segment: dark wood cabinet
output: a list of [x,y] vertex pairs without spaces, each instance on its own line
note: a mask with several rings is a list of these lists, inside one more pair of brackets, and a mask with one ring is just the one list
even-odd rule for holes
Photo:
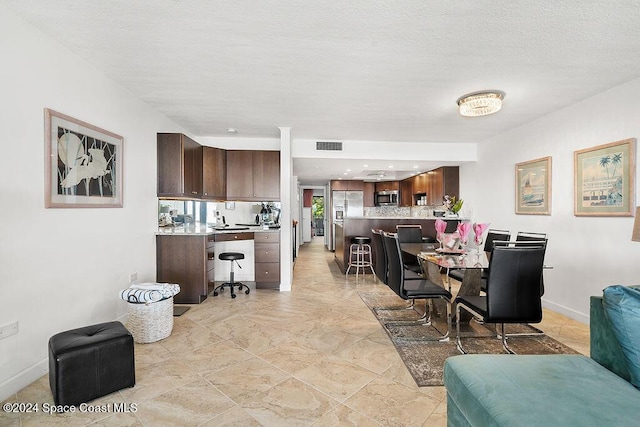
[[425,194],[429,191],[428,184],[428,173],[423,173],[413,177],[413,194]]
[[399,181],[382,181],[380,182],[376,182],[375,185],[375,192],[388,191],[399,191],[400,189],[400,185]]
[[364,182],[363,199],[363,206],[366,207],[374,207],[375,205],[375,183],[373,182]]
[[254,232],[255,266],[255,274],[256,288],[279,289],[280,281],[280,234],[272,232]]
[[428,200],[430,205],[441,205],[445,195],[454,196],[458,199],[459,197],[459,166],[453,167],[441,167],[430,172],[429,179],[429,183]]
[[399,205],[403,207],[409,207],[413,205],[413,177],[400,181],[400,201]]
[[171,235],[166,236],[158,235],[156,239],[156,278],[157,282],[180,284],[180,293],[174,297],[174,302],[180,304],[198,304],[205,300],[214,287],[214,265],[215,255],[213,235],[187,235],[183,236]]
[[158,197],[198,197],[202,196],[202,163],[203,155],[202,146],[185,135],[174,133],[158,133],[157,138],[157,163],[158,167],[157,192]]
[[330,183],[331,191],[364,191],[364,187],[365,183],[361,180],[332,180]]
[[227,173],[226,158],[226,151],[223,149],[204,146],[202,156],[202,199],[224,200],[226,197],[226,177]]
[[257,201],[276,201],[280,199],[280,151],[273,151],[227,150],[227,168],[226,191],[227,199],[234,200]]

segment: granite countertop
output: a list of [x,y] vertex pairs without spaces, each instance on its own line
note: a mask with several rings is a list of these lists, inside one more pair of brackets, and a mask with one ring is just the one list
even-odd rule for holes
[[231,225],[228,227],[218,229],[204,224],[197,223],[190,226],[186,226],[182,225],[178,226],[173,226],[159,227],[156,235],[201,235],[220,234],[243,233],[266,232],[277,233],[281,232],[279,228],[273,228],[265,229],[261,226],[247,226]]
[[460,220],[465,221],[469,219],[461,217],[441,217],[429,216],[425,217],[411,216],[364,216],[360,217],[348,217],[345,219],[354,220],[352,219],[361,220],[386,219],[397,220],[429,220],[433,219],[452,220]]

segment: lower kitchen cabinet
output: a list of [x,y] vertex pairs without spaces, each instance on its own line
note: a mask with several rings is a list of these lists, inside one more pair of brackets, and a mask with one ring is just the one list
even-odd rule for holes
[[279,289],[280,281],[280,233],[270,232],[256,232],[254,236],[255,258],[255,274],[256,288],[269,289]]
[[180,293],[174,297],[174,302],[178,304],[199,304],[205,300],[214,287],[214,262],[215,258],[214,241],[214,235],[189,235],[181,236],[173,235],[167,236],[157,235],[156,240],[156,263],[156,281],[163,283],[175,283],[180,285]]

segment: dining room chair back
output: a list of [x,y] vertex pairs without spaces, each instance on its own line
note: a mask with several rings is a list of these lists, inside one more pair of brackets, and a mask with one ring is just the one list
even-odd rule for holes
[[510,232],[507,230],[489,229],[486,237],[484,247],[484,251],[490,253],[493,248],[493,241],[506,241],[510,240],[511,236]]
[[396,230],[398,237],[399,243],[422,243],[422,229],[421,225],[405,224],[396,224]]
[[[529,241],[544,241],[546,250],[546,244],[548,241],[546,233],[531,232],[518,232],[516,236],[516,242]],[[540,286],[540,296],[544,295],[545,290],[543,277],[541,277]]]
[[372,240],[371,240],[373,252],[374,266],[374,271],[376,276],[382,283],[387,284],[387,258],[382,239],[382,235],[383,231],[379,229],[372,229]]

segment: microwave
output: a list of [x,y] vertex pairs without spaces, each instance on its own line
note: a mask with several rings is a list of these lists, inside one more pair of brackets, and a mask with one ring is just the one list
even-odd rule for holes
[[374,193],[374,202],[375,206],[397,206],[399,203],[399,191],[383,191]]

